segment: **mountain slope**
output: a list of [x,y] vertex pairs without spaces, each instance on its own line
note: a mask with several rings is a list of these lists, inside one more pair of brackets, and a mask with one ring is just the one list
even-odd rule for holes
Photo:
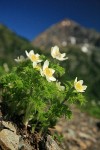
[[99,46],[100,46],[99,41],[100,43],[100,33],[96,32],[96,31],[91,29],[91,30],[84,27],[83,27],[77,23],[71,20],[65,19],[66,20],[61,20],[63,21],[56,23],[58,24],[55,24],[48,29],[46,30],[33,40],[32,44],[38,47],[41,47],[43,49],[49,48],[51,46],[56,45],[60,46],[64,46],[72,44],[72,45],[77,44],[81,44],[88,43],[92,45]]
[[33,47],[30,42],[26,39],[20,36],[19,36],[15,33],[10,30],[5,26],[1,24],[0,25],[0,64],[4,63],[5,62],[9,62],[9,63],[13,61],[13,59],[17,57],[19,55],[23,53],[24,50],[25,52],[25,49],[32,49]]

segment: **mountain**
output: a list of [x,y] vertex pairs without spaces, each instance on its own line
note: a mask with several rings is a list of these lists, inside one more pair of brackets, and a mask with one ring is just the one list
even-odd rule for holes
[[23,51],[25,51],[27,49],[33,49],[33,47],[30,42],[26,39],[18,35],[6,27],[5,25],[1,24],[0,25],[0,64],[1,66],[4,62],[8,62],[10,64],[12,63],[14,58],[15,58],[19,55],[23,53]]
[[86,43],[90,43],[88,44],[93,45],[99,47],[100,47],[100,33],[99,33],[92,29],[88,29],[73,21],[71,20],[65,19],[60,22],[57,22],[59,23],[53,25],[38,36],[32,41],[32,43],[34,46],[41,47],[43,49],[47,49],[51,46],[57,45],[61,47],[63,46],[63,47],[67,45],[76,45],[74,44],[78,45]]

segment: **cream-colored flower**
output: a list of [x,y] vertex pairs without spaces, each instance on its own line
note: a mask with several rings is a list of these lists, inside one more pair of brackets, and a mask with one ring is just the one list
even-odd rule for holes
[[29,53],[26,51],[25,51],[27,56],[33,63],[33,65],[37,65],[35,64],[43,61],[40,59],[40,55],[38,54],[34,54],[34,51],[32,49]]
[[61,86],[61,82],[56,82],[56,84],[57,88],[61,91],[64,91],[65,89],[65,87],[63,86]]
[[15,86],[11,83],[8,83],[9,88],[13,88]]
[[57,46],[55,46],[51,48],[51,55],[52,57],[57,59],[61,61],[68,59],[69,58],[64,56],[66,56],[66,53],[61,54],[59,50],[59,47]]
[[10,71],[9,67],[7,63],[4,63],[3,66],[4,70],[6,71],[4,72],[9,72]]
[[56,78],[53,77],[53,75],[55,71],[54,69],[50,68],[48,68],[49,64],[49,61],[47,60],[44,62],[43,69],[40,70],[41,75],[46,77],[46,78],[48,82],[55,81],[56,81]]
[[87,87],[86,85],[83,85],[83,80],[81,80],[77,81],[77,77],[76,77],[74,82],[74,86],[77,92],[85,92],[85,91]]
[[33,68],[36,68],[37,70],[41,70],[41,64],[39,63],[40,64],[34,63],[33,64]]
[[25,59],[26,58],[22,55],[20,56],[18,56],[17,59],[13,59],[18,63],[23,62]]

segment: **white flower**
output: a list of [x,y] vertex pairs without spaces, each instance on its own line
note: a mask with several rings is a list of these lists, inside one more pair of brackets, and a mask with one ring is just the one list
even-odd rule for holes
[[29,53],[26,51],[25,51],[27,56],[33,63],[33,65],[37,65],[35,64],[43,61],[39,58],[41,56],[38,54],[34,54],[34,51],[32,49]]
[[38,64],[34,62],[33,64],[33,68],[36,68],[37,70],[41,70],[41,64],[40,63]]
[[65,89],[65,87],[63,86],[61,86],[61,82],[56,82],[56,85],[60,91],[64,91]]
[[61,54],[59,50],[59,47],[57,46],[55,46],[51,48],[51,55],[52,57],[57,59],[61,61],[68,59],[69,58],[64,56],[66,56],[66,53]]
[[14,87],[12,83],[8,83],[9,88],[13,88]]
[[4,63],[3,65],[5,72],[9,72],[9,68],[7,63]]
[[56,78],[53,77],[53,75],[55,71],[54,69],[50,68],[48,68],[49,64],[49,61],[47,60],[44,62],[43,69],[40,70],[41,75],[46,77],[46,78],[48,82],[55,81],[56,81]]
[[87,87],[86,85],[83,85],[83,80],[81,80],[77,81],[77,77],[76,77],[74,82],[74,86],[77,92],[85,92],[85,91]]
[[18,56],[16,60],[15,58],[14,60],[19,63],[24,61],[25,59],[25,57],[21,55],[22,56]]

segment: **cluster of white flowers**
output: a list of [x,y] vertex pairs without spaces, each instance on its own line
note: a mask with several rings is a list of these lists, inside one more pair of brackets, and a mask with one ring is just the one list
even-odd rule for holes
[[[53,75],[55,71],[54,69],[50,68],[49,67],[49,62],[47,59],[44,63],[42,67],[41,64],[41,63],[43,60],[41,59],[39,54],[35,54],[33,50],[32,49],[29,53],[26,51],[25,51],[28,58],[32,61],[33,65],[33,68],[35,68],[39,70],[41,75],[41,76],[45,76],[48,82],[55,81],[56,81],[56,85],[60,91],[64,91],[65,89],[65,87],[60,85],[62,84],[61,83],[57,81],[55,77]],[[51,48],[51,56],[56,59],[60,61],[64,61],[65,60],[69,58],[64,56],[66,56],[66,53],[62,53],[62,54],[60,53],[59,48],[58,46],[55,46]],[[83,85],[83,80],[77,81],[77,76],[74,82],[74,88],[75,88],[77,92],[84,92],[86,90],[87,86]],[[14,60],[17,62],[21,62],[25,59],[22,57],[23,56],[19,57],[16,59]]]
[[[40,55],[39,54],[35,54],[33,50],[32,49],[29,53],[26,51],[25,51],[27,56],[33,63],[33,68],[35,68],[39,70],[40,70],[40,72],[41,76],[45,76],[48,82],[55,81],[56,81],[56,79],[53,75],[55,71],[54,69],[50,68],[49,67],[49,61],[47,60],[44,62],[43,67],[41,66],[40,62],[42,62],[41,58],[40,60]],[[55,46],[51,48],[51,55],[52,57],[61,61],[68,59],[68,57],[64,58],[66,55],[65,53],[61,54],[59,50],[59,47],[57,46]]]

